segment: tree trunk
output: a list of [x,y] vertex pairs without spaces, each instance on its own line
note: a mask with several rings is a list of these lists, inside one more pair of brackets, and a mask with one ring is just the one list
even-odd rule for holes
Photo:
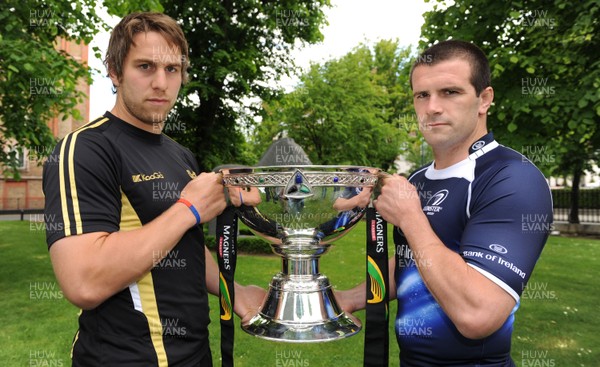
[[580,164],[576,164],[573,168],[573,179],[571,193],[571,197],[570,199],[571,205],[569,217],[569,223],[573,223],[576,224],[580,223],[579,218],[579,189],[580,181],[582,173],[582,169]]

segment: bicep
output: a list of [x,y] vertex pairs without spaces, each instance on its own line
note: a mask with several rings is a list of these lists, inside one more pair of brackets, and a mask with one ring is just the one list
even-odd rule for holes
[[85,274],[90,272],[93,267],[93,262],[97,259],[94,253],[97,244],[109,235],[107,232],[94,232],[74,236],[64,237],[58,240],[50,247],[49,253],[56,277],[61,287],[67,298],[82,286],[85,278]]
[[548,235],[552,217],[552,211],[550,195],[545,182],[523,183],[520,178],[510,176],[494,185],[489,185],[484,196],[477,198],[461,239],[460,254],[466,262],[491,281],[503,289],[518,301],[540,255]]

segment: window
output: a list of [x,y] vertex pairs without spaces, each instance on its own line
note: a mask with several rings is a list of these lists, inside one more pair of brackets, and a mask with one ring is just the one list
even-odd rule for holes
[[14,147],[9,151],[9,155],[10,159],[15,161],[16,163],[16,167],[20,170],[24,170],[28,168],[27,155],[26,151],[22,148],[18,147]]

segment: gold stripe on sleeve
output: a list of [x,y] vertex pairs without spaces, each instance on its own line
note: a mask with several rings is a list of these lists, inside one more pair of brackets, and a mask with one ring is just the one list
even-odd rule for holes
[[[82,234],[82,224],[77,191],[74,167],[74,154],[76,141],[77,137],[80,132],[90,128],[96,128],[108,120],[108,118],[103,118],[94,123],[91,123],[75,131],[70,134],[69,148],[67,154],[68,154],[67,167],[69,175],[69,184],[75,222],[76,234]],[[64,166],[65,151],[67,142],[68,135],[64,140],[61,149],[59,161],[59,175],[61,198],[61,202],[63,215],[63,219],[65,223],[65,236],[68,236],[72,234],[68,213],[68,209],[66,197],[65,167]]]
[[67,200],[66,195],[64,161],[63,157],[64,157],[65,146],[67,145],[67,139],[70,137],[68,136],[64,138],[61,144],[59,159],[59,186],[61,202],[61,208],[63,219],[65,234],[65,236],[71,236],[71,225],[68,213]]

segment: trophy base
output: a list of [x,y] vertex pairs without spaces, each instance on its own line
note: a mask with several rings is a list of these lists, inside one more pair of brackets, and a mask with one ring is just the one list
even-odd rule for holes
[[273,278],[266,300],[259,313],[246,323],[242,325],[242,329],[246,332],[257,337],[273,341],[296,343],[304,343],[334,341],[354,335],[360,331],[361,327],[360,321],[352,315],[344,312],[337,304],[327,278],[321,274],[311,277],[290,277],[280,273]]
[[319,324],[309,325],[293,324],[285,323],[280,320],[269,319],[259,313],[246,324],[242,326],[243,330],[250,334],[263,339],[280,342],[297,343],[311,343],[333,341],[342,339],[353,335],[359,332],[361,328],[360,321],[350,314],[343,314],[335,320],[329,320]]

